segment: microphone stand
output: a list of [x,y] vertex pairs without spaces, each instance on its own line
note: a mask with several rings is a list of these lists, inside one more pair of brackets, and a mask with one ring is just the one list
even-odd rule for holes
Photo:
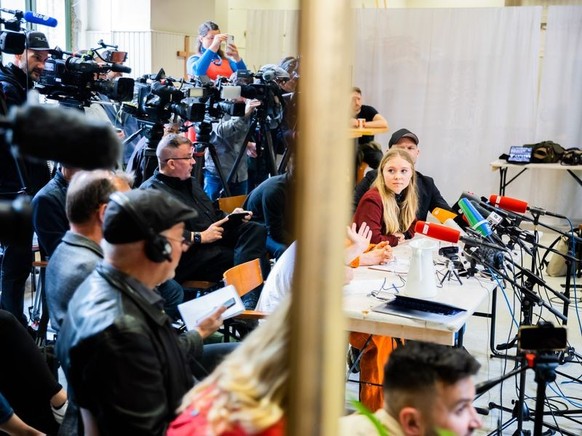
[[[564,325],[567,321],[567,316],[556,310],[540,298],[533,290],[534,285],[542,286],[550,290],[567,305],[567,296],[555,291],[533,273],[505,258],[509,262],[520,270],[521,274],[527,278],[523,286],[510,277],[486,259],[477,255],[478,251],[469,253],[472,256],[520,291],[522,295],[521,304],[522,316],[520,326],[533,325],[533,308],[534,304],[544,307],[561,320]],[[571,434],[561,430],[554,425],[543,422],[546,383],[555,381],[556,375],[555,369],[560,361],[556,355],[537,356],[533,364],[536,374],[535,380],[537,384],[536,407],[534,415],[534,436],[541,436],[542,426],[558,431],[569,436]],[[525,400],[526,375],[525,370],[528,366],[522,365],[499,379],[501,380],[493,380],[477,387],[477,393],[482,394],[498,383],[514,375],[519,375],[518,398],[513,409],[510,410],[494,403],[489,403],[489,407],[512,412],[512,419],[501,427],[505,428],[517,421],[517,428],[513,435],[524,435],[523,420],[531,420],[531,416]],[[517,337],[508,344],[501,344],[497,349],[509,349],[517,342]],[[523,362],[524,355],[515,357]],[[493,358],[499,354],[493,354]]]

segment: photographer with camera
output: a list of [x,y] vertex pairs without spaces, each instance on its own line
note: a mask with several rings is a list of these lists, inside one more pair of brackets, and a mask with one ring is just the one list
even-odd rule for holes
[[[233,39],[228,40],[230,35],[221,33],[218,25],[211,21],[206,21],[200,25],[198,38],[197,54],[190,57],[187,62],[187,71],[192,76],[208,76],[211,80],[215,80],[218,76],[229,77],[238,70],[246,70],[247,68],[239,53]],[[221,43],[226,43],[226,49],[224,53],[221,48]]]
[[[25,49],[23,53],[14,55],[14,62],[0,68],[0,87],[6,98],[6,108],[1,109],[5,115],[10,107],[23,105],[26,101],[28,92],[39,79],[51,50],[46,36],[40,32],[27,32],[25,42]],[[13,244],[5,245],[2,262],[0,307],[12,313],[24,326],[27,322],[24,313],[24,301],[25,283],[30,273],[32,257],[32,230],[28,243],[21,246]],[[11,200],[20,194],[35,195],[50,179],[50,171],[47,163],[37,163],[16,158],[11,154],[8,146],[2,145],[0,149],[0,198]]]

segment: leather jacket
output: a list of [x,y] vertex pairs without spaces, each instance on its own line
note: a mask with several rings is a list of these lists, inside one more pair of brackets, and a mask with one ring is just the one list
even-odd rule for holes
[[188,363],[202,352],[202,341],[197,333],[189,332],[180,343],[177,334],[171,326],[169,317],[163,312],[161,297],[138,281],[105,263],[99,263],[95,270],[80,286],[71,300],[66,318],[57,340],[57,353],[68,381],[73,400],[81,407],[89,410],[95,418],[101,434],[146,435],[160,435],[164,433],[184,395],[194,383]]

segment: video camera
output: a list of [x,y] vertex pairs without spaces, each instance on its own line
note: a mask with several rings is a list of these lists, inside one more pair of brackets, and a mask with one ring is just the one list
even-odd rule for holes
[[13,10],[0,8],[0,12],[10,13],[14,16],[8,20],[0,18],[0,24],[4,24],[4,29],[0,34],[0,52],[8,54],[21,54],[24,52],[26,41],[24,30],[21,26],[24,16],[24,12],[19,10]]
[[[57,48],[52,53],[52,57],[46,60],[44,70],[41,75],[37,87],[38,91],[49,98],[62,102],[66,105],[82,107],[91,105],[91,100],[95,93],[101,93],[113,100],[120,101],[130,101],[133,97],[134,79],[122,77],[110,80],[99,77],[109,72],[129,73],[132,69],[119,64],[125,61],[128,53],[117,51],[117,46],[108,45],[99,40],[100,47],[88,50],[83,53],[75,53],[67,52]],[[107,50],[100,54],[99,50],[112,46],[115,50]]]
[[226,114],[233,116],[240,116],[244,115],[245,104],[233,101],[240,96],[240,88],[227,85],[225,81],[221,80],[214,82],[207,80],[198,80],[191,82],[185,82],[181,79],[177,80],[167,76],[162,68],[156,75],[145,75],[135,81],[135,99],[132,105],[124,105],[123,109],[141,121],[151,125],[168,123],[173,114],[187,121],[198,123],[217,119]]

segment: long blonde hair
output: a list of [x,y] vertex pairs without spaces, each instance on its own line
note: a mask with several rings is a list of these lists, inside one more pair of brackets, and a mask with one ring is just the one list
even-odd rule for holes
[[178,412],[197,402],[209,401],[207,420],[213,434],[220,434],[228,428],[238,425],[247,433],[259,432],[278,422],[285,414],[288,401],[289,343],[291,334],[290,313],[291,298],[288,296],[268,319],[247,337],[242,342],[210,375],[186,394]]
[[[406,232],[415,219],[418,207],[418,200],[416,184],[416,173],[414,167],[414,162],[407,151],[395,148],[391,148],[383,157],[378,168],[378,174],[374,184],[381,196],[383,207],[383,218],[386,229],[386,234],[390,235],[399,232]],[[383,170],[390,160],[398,156],[411,164],[412,175],[409,185],[402,192],[403,200],[398,204],[396,198],[396,194],[387,187],[384,179]]]

